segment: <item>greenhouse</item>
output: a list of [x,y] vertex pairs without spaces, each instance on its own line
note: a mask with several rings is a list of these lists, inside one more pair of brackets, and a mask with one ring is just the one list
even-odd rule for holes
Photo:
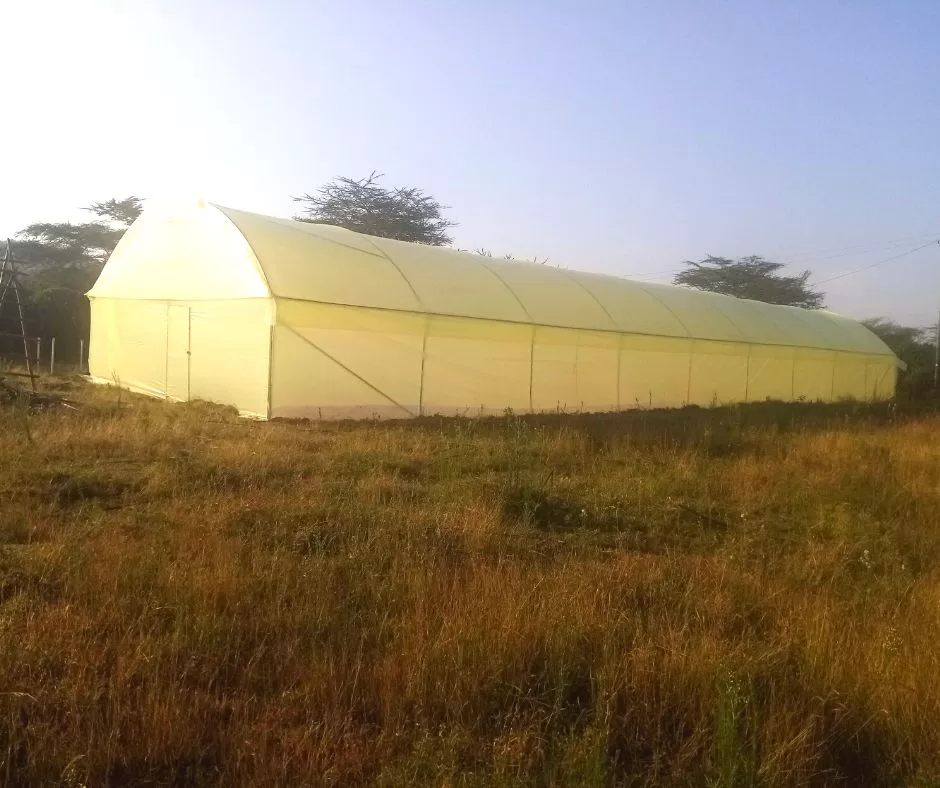
[[880,339],[859,323],[828,312],[778,306],[697,291],[366,236],[337,227],[273,218],[199,202],[183,206],[149,207],[122,238],[89,295],[91,302],[90,374],[97,381],[172,400],[202,399],[236,407],[242,415],[260,418],[404,418],[436,414],[473,416],[506,412],[587,412],[776,400],[789,401],[881,400],[893,397],[899,360]]

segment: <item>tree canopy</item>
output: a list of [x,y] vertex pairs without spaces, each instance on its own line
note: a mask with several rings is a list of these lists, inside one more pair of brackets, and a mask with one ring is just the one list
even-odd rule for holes
[[128,227],[141,212],[143,203],[139,197],[131,196],[121,200],[113,199],[96,203],[85,209],[97,218],[85,223],[40,222],[30,225],[19,232],[13,242],[13,251],[22,275],[30,323],[27,330],[32,334],[57,337],[60,358],[67,359],[77,354],[80,338],[88,339],[89,310],[85,294],[94,283],[107,259]]
[[302,221],[335,225],[366,234],[387,238],[436,246],[448,245],[453,241],[447,231],[457,224],[444,216],[445,206],[419,188],[387,188],[380,184],[381,174],[375,172],[360,180],[344,177],[338,177],[319,188],[316,192],[292,198],[302,205],[302,214],[294,218]]
[[770,261],[755,255],[733,259],[709,255],[701,261],[684,261],[685,270],[675,275],[673,282],[677,285],[769,303],[816,309],[824,307],[825,294],[812,289],[808,283],[811,272],[807,270],[795,276],[785,276],[778,273],[784,268],[783,264]]
[[91,276],[92,282],[128,227],[139,215],[142,209],[142,200],[132,196],[120,201],[113,199],[93,205],[85,209],[99,218],[92,221],[78,224],[66,223],[35,223],[18,232],[15,246],[17,258],[25,263],[26,270],[33,273],[46,270],[57,272],[63,269],[79,269]]
[[881,339],[908,366],[899,381],[899,390],[911,394],[923,394],[933,387],[933,370],[935,358],[936,327],[926,328],[904,326],[892,320],[884,318],[872,318],[861,322]]
[[125,228],[138,218],[143,209],[143,200],[135,196],[131,196],[121,200],[111,199],[103,202],[93,203],[87,210],[104,219],[109,220]]

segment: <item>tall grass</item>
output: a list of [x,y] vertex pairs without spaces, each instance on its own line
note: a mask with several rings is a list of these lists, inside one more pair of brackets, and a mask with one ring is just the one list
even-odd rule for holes
[[855,406],[763,406],[670,413],[348,424],[250,423],[206,404],[170,405],[70,383],[82,409],[29,414],[0,410],[0,778],[6,784],[635,785],[939,785],[940,777],[940,415]]

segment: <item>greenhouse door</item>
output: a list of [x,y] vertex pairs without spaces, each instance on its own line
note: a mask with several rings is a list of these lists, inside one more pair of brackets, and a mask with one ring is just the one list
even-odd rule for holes
[[167,322],[166,397],[170,399],[188,401],[190,397],[190,308],[186,306],[168,304]]

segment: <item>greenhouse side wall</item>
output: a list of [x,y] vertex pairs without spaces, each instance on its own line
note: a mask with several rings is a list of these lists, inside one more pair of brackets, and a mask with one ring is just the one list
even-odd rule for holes
[[893,397],[896,371],[894,357],[840,351],[585,330],[322,304],[278,298],[271,377],[271,414],[276,417],[323,418],[405,418],[423,415],[497,415],[507,412],[593,412],[692,405],[704,406],[771,400],[792,401],[881,400]]

